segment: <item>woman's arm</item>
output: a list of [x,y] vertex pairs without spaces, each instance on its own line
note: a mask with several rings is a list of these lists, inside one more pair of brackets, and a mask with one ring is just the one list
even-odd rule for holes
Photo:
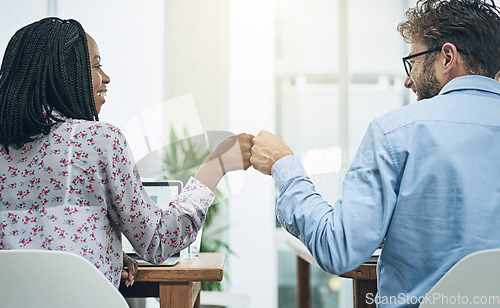
[[236,136],[231,137],[221,143],[209,156],[202,165],[195,176],[198,180],[214,191],[216,187],[222,178],[227,172],[237,170],[247,170],[250,166],[250,160],[253,135],[243,133]]
[[140,177],[124,136],[114,127],[106,127],[102,133],[95,136],[104,136],[105,140],[99,140],[99,148],[103,148],[103,155],[99,158],[103,163],[96,164],[99,168],[97,172],[106,184],[102,193],[103,199],[107,201],[107,214],[112,226],[120,230],[129,240],[136,251],[144,260],[155,263],[161,262],[169,256],[187,246],[194,241],[199,228],[203,225],[206,213],[215,196],[213,191],[224,174],[231,170],[247,169],[250,165],[249,161],[252,135],[243,134],[232,137],[220,144],[201,166],[197,174],[197,178],[191,178],[179,195],[175,197],[168,210],[161,210],[143,189]]

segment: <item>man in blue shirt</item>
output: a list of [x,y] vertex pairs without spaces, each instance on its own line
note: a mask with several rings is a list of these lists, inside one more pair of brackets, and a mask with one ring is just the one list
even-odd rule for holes
[[370,125],[344,180],[342,200],[331,206],[316,191],[298,159],[283,141],[271,133],[263,131],[253,140],[251,163],[257,169],[274,177],[278,187],[277,218],[285,229],[303,242],[323,269],[336,275],[352,270],[367,260],[385,238],[384,244],[378,263],[378,304],[385,307],[417,306],[415,299],[421,298],[458,260],[475,251],[500,247],[500,84],[494,78],[500,70],[500,14],[494,3],[477,0],[454,0],[446,1],[428,0],[418,2],[416,7],[407,11],[407,20],[399,25],[398,29],[406,42],[411,43],[410,55],[403,59],[407,75],[404,85],[416,93],[418,102],[375,119]]

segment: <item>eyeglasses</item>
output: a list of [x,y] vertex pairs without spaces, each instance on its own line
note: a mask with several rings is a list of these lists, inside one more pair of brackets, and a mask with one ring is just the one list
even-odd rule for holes
[[[431,49],[415,54],[408,56],[402,58],[405,69],[407,76],[410,76],[410,74],[412,70],[412,64],[409,60],[416,57],[441,50],[442,46],[437,48]],[[466,55],[470,54],[469,53],[466,49],[458,48],[456,50]]]

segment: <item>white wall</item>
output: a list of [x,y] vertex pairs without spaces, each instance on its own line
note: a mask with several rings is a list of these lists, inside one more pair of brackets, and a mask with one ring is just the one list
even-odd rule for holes
[[106,102],[101,111],[100,119],[117,125],[121,128],[125,127],[131,117],[148,107],[163,102],[163,0],[148,0],[146,6],[142,2],[131,0],[65,0],[57,2],[58,16],[62,18],[70,18],[78,20],[84,28],[97,42],[102,58],[103,69],[110,77],[111,81],[108,87]]
[[[229,5],[229,125],[230,131],[257,134],[261,128],[275,132],[274,45],[274,10],[273,1],[265,0],[246,1],[242,0],[230,0]],[[230,245],[237,255],[229,258],[227,267],[231,279],[230,292],[243,293],[250,296],[250,308],[277,307],[277,273],[276,246],[274,242],[275,224],[274,203],[275,187],[272,179],[259,173],[253,169],[243,172],[235,173],[230,176],[233,191],[230,208],[230,222],[231,226]]]
[[9,40],[14,34],[18,30],[22,27],[31,23],[39,20],[47,16],[48,8],[47,1],[19,0],[15,1],[1,0],[0,3],[0,50],[2,58]]
[[202,125],[205,131],[227,130],[227,94],[228,48],[227,35],[228,29],[227,0],[213,0],[209,1],[197,0],[165,0],[165,74],[165,98],[192,93],[194,97]]
[[348,19],[349,62],[350,72],[354,74],[393,74],[397,75],[404,74],[401,57],[405,55],[405,46],[397,29],[397,24],[405,19],[403,13],[408,7],[405,0],[390,0],[378,1],[356,0],[348,0],[349,21]]

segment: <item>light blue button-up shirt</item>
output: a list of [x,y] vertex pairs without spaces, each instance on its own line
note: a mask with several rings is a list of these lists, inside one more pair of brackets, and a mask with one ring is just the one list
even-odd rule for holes
[[272,175],[278,187],[277,217],[285,229],[303,242],[324,270],[338,275],[355,268],[367,260],[385,238],[385,242],[378,263],[378,295],[370,298],[381,307],[417,307],[416,300],[423,296],[458,260],[475,251],[500,247],[500,84],[493,79],[479,76],[465,76],[454,79],[445,85],[438,95],[392,112],[378,118],[371,123],[344,180],[343,197],[333,207],[319,195],[296,156],[285,156],[272,166]]

